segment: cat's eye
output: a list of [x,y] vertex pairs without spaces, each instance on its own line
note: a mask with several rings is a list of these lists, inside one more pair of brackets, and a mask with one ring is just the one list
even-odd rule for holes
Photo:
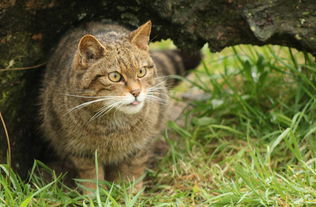
[[108,78],[113,82],[118,82],[122,80],[122,75],[120,73],[116,72],[112,72],[108,74]]
[[137,73],[137,77],[140,78],[144,77],[146,75],[147,71],[148,70],[144,67],[143,67],[139,69]]

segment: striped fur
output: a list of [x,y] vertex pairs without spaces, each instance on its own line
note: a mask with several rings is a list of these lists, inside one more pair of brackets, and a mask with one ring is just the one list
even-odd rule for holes
[[[99,179],[116,179],[121,176],[130,179],[135,179],[141,176],[151,150],[152,140],[164,126],[168,105],[168,96],[165,84],[160,77],[172,74],[185,74],[187,67],[183,62],[179,51],[155,51],[150,54],[148,50],[148,45],[151,23],[148,22],[132,32],[118,25],[107,25],[99,23],[90,23],[67,33],[61,41],[50,59],[42,84],[42,90],[40,99],[41,103],[42,130],[45,136],[50,142],[60,158],[66,162],[65,166],[71,166],[72,170],[76,171],[77,177],[85,179],[96,179],[94,157],[96,150],[98,155],[99,167]],[[109,77],[115,73],[120,75],[121,79],[115,82]],[[95,188],[94,183],[86,183],[86,187]],[[140,76],[143,70],[147,71],[144,76]],[[141,187],[141,182],[137,187]]]

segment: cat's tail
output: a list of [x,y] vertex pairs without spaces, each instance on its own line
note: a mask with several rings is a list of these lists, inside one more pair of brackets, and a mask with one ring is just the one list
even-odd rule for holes
[[[162,76],[178,75],[183,76],[187,75],[189,70],[193,69],[198,66],[201,60],[202,56],[200,52],[191,54],[174,49],[175,50],[159,50],[153,51],[151,52],[151,56],[153,59],[155,63],[158,70],[159,75]],[[170,83],[171,86],[174,86],[177,82],[176,80],[172,80]]]

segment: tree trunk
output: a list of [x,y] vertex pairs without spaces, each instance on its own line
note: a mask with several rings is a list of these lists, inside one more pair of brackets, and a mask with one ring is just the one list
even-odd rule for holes
[[[65,31],[85,21],[111,21],[133,28],[150,19],[153,23],[152,41],[168,38],[172,39],[179,48],[190,51],[195,51],[199,49],[207,42],[211,51],[219,51],[228,46],[240,44],[252,44],[256,45],[275,44],[288,46],[307,51],[316,55],[316,0],[261,0],[257,1],[249,0],[150,0],[107,0],[91,1],[79,0],[75,1],[53,0],[1,0],[0,5],[0,68],[31,66],[46,62],[52,49]],[[45,66],[33,70],[21,71],[0,72],[0,110],[4,117],[9,131],[13,161],[13,165],[23,176],[32,163],[34,158],[45,159],[46,145],[38,134],[38,130],[40,122],[37,118],[39,81]],[[4,133],[0,132],[0,162],[6,162],[6,145]]]

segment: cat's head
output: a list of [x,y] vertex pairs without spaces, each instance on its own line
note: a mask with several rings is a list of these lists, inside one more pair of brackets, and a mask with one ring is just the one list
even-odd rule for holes
[[100,97],[100,100],[90,105],[97,106],[97,111],[104,112],[114,109],[129,114],[134,114],[139,112],[143,108],[145,101],[150,100],[154,101],[160,98],[156,96],[162,86],[157,85],[156,69],[153,61],[150,56],[148,47],[151,28],[151,22],[149,21],[130,33],[111,32],[99,36],[87,35],[83,36],[80,41],[75,56],[72,68],[73,73],[75,77],[74,81],[83,93],[92,97]]

